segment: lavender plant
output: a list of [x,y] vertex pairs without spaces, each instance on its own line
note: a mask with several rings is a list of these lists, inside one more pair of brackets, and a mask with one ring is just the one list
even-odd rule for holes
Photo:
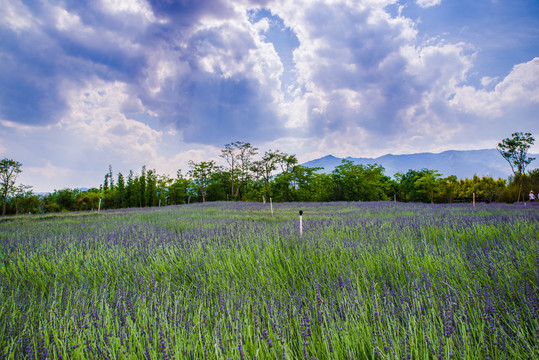
[[[539,359],[539,295],[539,209],[498,204],[460,205],[399,204],[385,203],[278,204],[272,217],[266,205],[253,203],[221,203],[75,214],[53,217],[22,217],[0,224],[0,358],[9,359],[335,359]],[[303,236],[299,237],[297,209],[303,208]]]

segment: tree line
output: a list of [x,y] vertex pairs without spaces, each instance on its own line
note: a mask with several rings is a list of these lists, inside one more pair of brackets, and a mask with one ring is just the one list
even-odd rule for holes
[[[175,177],[159,174],[154,170],[143,166],[138,174],[131,170],[126,176],[120,172],[115,175],[111,165],[100,187],[86,190],[64,188],[43,196],[34,195],[30,187],[25,185],[15,185],[16,176],[21,172],[21,164],[9,159],[3,159],[0,163],[0,183],[2,190],[3,214],[40,213],[162,206],[211,201],[271,201],[276,202],[385,201],[440,203],[471,202],[473,197],[477,202],[513,202],[517,199],[527,200],[524,195],[530,190],[539,188],[539,169],[526,172],[525,168],[533,159],[526,156],[526,152],[533,140],[530,134],[515,133],[512,138],[504,139],[498,146],[498,150],[511,165],[513,176],[508,179],[495,179],[489,176],[460,179],[453,175],[445,177],[434,169],[409,170],[405,173],[396,173],[393,178],[386,175],[383,167],[377,164],[363,165],[345,160],[330,173],[321,173],[322,168],[313,168],[300,165],[295,155],[271,149],[259,155],[258,149],[249,143],[239,141],[225,145],[220,155],[226,165],[218,165],[214,160],[197,162],[189,161],[189,169],[185,174],[178,170]],[[514,139],[520,140],[520,147],[515,145]],[[507,142],[512,147],[504,147]],[[529,136],[522,142],[524,135]]]

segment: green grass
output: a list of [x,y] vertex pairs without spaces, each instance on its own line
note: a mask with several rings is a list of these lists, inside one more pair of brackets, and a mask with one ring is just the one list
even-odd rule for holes
[[[50,217],[22,217],[0,223],[0,358],[33,358],[185,359],[274,359],[279,358],[296,359],[453,359],[530,359],[539,357],[536,338],[539,330],[539,284],[538,210],[504,205],[452,206],[382,203],[274,204],[274,216],[269,215],[269,204],[219,203]],[[299,236],[298,208],[304,209],[304,237]]]

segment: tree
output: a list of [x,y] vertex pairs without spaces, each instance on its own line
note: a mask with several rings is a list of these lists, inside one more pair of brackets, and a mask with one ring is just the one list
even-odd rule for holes
[[238,141],[225,145],[225,149],[221,151],[220,157],[224,158],[227,162],[230,168],[231,186],[231,196],[234,196],[235,201],[238,197],[240,192],[240,188],[246,183],[249,178],[249,172],[251,168],[252,157],[257,154],[258,149],[254,147],[249,143]]
[[169,189],[169,202],[173,204],[183,204],[187,202],[188,194],[188,189],[190,185],[190,181],[184,177],[180,170],[177,170],[176,178],[170,186]]
[[207,162],[194,163],[193,161],[189,161],[189,165],[191,168],[190,175],[199,195],[202,197],[202,201],[205,202],[206,198],[207,189],[211,182],[212,174],[216,171],[217,167],[214,160]]
[[439,193],[440,189],[438,179],[441,175],[439,174],[437,170],[432,170],[424,169],[419,177],[414,181],[414,185],[418,193],[423,194],[428,197],[431,203],[434,203],[434,195]]
[[33,195],[32,186],[26,185],[20,184],[22,185],[17,186],[14,192],[14,196],[11,198],[14,200],[15,210],[15,215],[19,214],[20,205],[24,203],[26,199],[31,197]]
[[138,193],[139,207],[148,206],[145,202],[146,200],[145,196],[146,192],[147,180],[146,182],[147,174],[146,165],[143,165],[141,171],[141,175],[138,179]]
[[512,138],[505,138],[498,145],[497,149],[510,165],[516,181],[518,179],[520,183],[517,201],[520,199],[521,193],[523,202],[524,200],[524,195],[522,192],[522,177],[524,174],[526,166],[530,164],[535,158],[527,156],[527,152],[535,140],[531,133],[516,132],[512,134]]
[[226,144],[225,149],[221,150],[221,154],[220,157],[224,158],[227,162],[230,168],[230,173],[231,191],[230,195],[233,196],[234,194],[234,188],[236,173],[236,156],[235,149],[243,143],[240,142],[236,142],[234,143]]
[[257,178],[262,178],[264,182],[264,194],[262,195],[270,196],[269,191],[269,186],[273,173],[277,168],[277,164],[281,161],[282,157],[287,155],[282,153],[278,150],[274,151],[270,150],[266,151],[261,160],[255,161],[252,163],[252,167],[251,169]]
[[440,195],[442,199],[442,202],[453,203],[454,200],[457,194],[458,186],[458,179],[455,175],[451,175],[445,178],[439,179]]
[[118,208],[122,208],[126,207],[126,195],[125,182],[123,174],[119,171],[118,176],[117,184],[115,188],[115,199],[116,207]]
[[144,195],[144,200],[145,206],[149,207],[157,205],[157,175],[155,169],[151,169],[146,171],[146,183]]
[[331,174],[335,188],[334,199],[341,201],[376,201],[389,199],[386,193],[389,191],[389,177],[385,176],[383,167],[376,164],[367,164],[369,165],[356,164],[349,160],[344,159],[341,164],[336,167]]
[[419,171],[411,169],[406,173],[396,173],[395,177],[398,183],[398,191],[397,196],[401,201],[424,202],[429,202],[433,201],[434,195],[438,193],[440,190],[436,179],[440,177],[436,170],[423,169]]
[[5,158],[0,161],[0,194],[2,199],[3,205],[2,212],[2,216],[5,216],[6,212],[6,208],[7,202],[8,197],[13,194],[17,191],[17,187],[15,186],[18,175],[22,172],[21,168],[22,164],[12,159]]

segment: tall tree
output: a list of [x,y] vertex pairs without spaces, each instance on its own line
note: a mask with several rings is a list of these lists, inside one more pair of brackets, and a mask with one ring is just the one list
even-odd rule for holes
[[356,164],[349,160],[343,159],[342,163],[334,169],[331,175],[335,186],[335,200],[354,201],[370,201],[387,200],[388,198],[386,194],[389,190],[389,177],[385,176],[383,167],[376,164],[367,164],[369,165]]
[[249,143],[238,141],[225,145],[225,149],[221,150],[221,154],[220,157],[224,158],[228,164],[229,168],[230,184],[230,196],[237,200],[241,187],[245,184],[249,177],[249,173],[252,168],[252,157],[257,154],[257,148],[255,148]]
[[32,186],[26,185],[20,184],[22,185],[17,186],[14,192],[12,199],[14,200],[15,210],[15,215],[18,215],[19,213],[20,204],[26,199],[32,196],[33,195]]
[[258,149],[254,147],[249,143],[242,143],[240,147],[238,147],[238,154],[237,152],[239,183],[236,188],[236,192],[234,197],[236,201],[239,196],[240,192],[240,188],[246,184],[249,180],[250,176],[250,170],[252,163],[252,158],[258,153]]
[[188,189],[190,184],[189,180],[185,178],[180,170],[177,170],[176,178],[170,186],[169,189],[169,195],[168,193],[170,203],[175,204],[182,204],[187,202],[188,193]]
[[278,149],[275,151],[271,150],[266,151],[261,159],[252,163],[252,170],[258,178],[262,178],[264,182],[264,193],[269,196],[269,184],[275,170],[277,170],[277,165],[286,154],[281,153]]
[[138,207],[148,206],[145,201],[146,201],[145,194],[146,196],[146,189],[147,183],[146,179],[147,175],[146,165],[143,165],[142,169],[141,170],[141,174],[139,178],[138,177],[139,203]]
[[205,202],[206,200],[207,189],[211,182],[212,176],[217,167],[213,160],[208,162],[193,163],[195,162],[189,160],[189,165],[191,168],[190,175],[199,195],[202,197],[202,201]]
[[5,158],[0,161],[0,194],[2,199],[3,205],[2,212],[2,216],[5,216],[6,212],[6,208],[7,202],[8,197],[13,194],[17,191],[17,187],[15,186],[18,175],[22,172],[21,168],[22,164],[12,159]]
[[434,196],[440,192],[440,188],[438,178],[440,178],[442,174],[439,174],[437,170],[432,170],[424,169],[419,177],[415,180],[414,185],[418,193],[423,194],[428,197],[431,203],[434,203]]
[[112,167],[109,163],[109,171],[108,175],[110,187],[111,191],[114,187],[114,185],[113,174]]
[[115,199],[116,207],[118,208],[122,208],[126,207],[126,193],[125,182],[123,174],[119,171],[115,194]]
[[236,148],[242,144],[239,140],[238,142],[226,144],[225,149],[221,150],[221,154],[220,157],[224,158],[228,164],[230,171],[231,193],[230,192],[231,198],[234,194],[234,189],[236,174],[236,168],[237,164],[236,157]]
[[126,203],[127,207],[136,207],[138,202],[137,199],[138,189],[135,188],[135,177],[132,170],[130,170],[127,178],[126,185],[125,195],[126,199]]
[[514,132],[511,138],[505,138],[498,144],[497,149],[510,165],[513,173],[520,183],[517,201],[520,199],[521,193],[523,202],[524,200],[524,195],[522,192],[522,178],[526,168],[535,158],[527,156],[529,148],[533,145],[535,140],[531,133]]
[[231,196],[234,196],[235,201],[239,197],[240,189],[246,183],[249,177],[249,173],[252,163],[252,157],[257,154],[258,149],[254,147],[249,143],[238,141],[225,145],[225,149],[221,150],[221,157],[225,159],[229,165],[231,181]]
[[157,205],[157,175],[155,169],[151,169],[146,171],[146,185],[144,194],[144,198],[145,206],[151,207]]

